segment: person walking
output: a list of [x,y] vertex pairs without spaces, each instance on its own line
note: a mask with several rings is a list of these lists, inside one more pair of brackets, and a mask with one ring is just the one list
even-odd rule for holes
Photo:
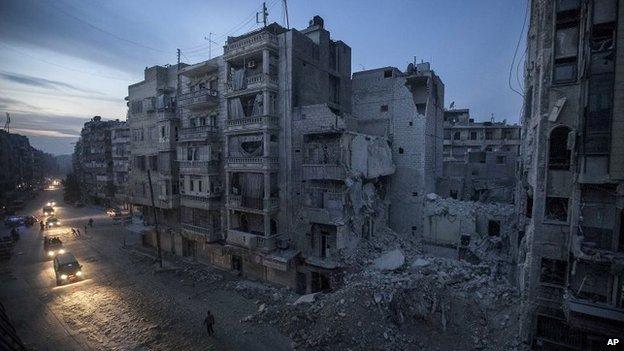
[[214,332],[213,327],[215,322],[214,315],[212,315],[210,311],[207,311],[207,315],[203,323],[206,325],[208,335],[211,336],[215,333]]
[[87,224],[85,224],[84,227],[84,232],[86,236],[87,233]]
[[91,217],[88,222],[90,227],[94,227],[93,226],[94,221]]

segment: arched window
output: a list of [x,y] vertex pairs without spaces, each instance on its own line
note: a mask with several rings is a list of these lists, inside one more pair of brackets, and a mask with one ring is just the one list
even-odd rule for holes
[[549,159],[548,168],[551,170],[569,170],[571,158],[571,151],[569,150],[567,145],[568,135],[571,129],[566,126],[560,126],[553,129],[550,134],[549,143]]
[[461,135],[459,131],[455,131],[457,132],[454,132],[453,137],[454,140],[459,140],[461,139],[460,135]]

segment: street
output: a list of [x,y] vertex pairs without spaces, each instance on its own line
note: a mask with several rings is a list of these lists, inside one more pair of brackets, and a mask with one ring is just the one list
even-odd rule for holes
[[[59,235],[67,251],[73,253],[83,267],[85,280],[57,287],[52,261],[44,255],[42,236],[37,223],[30,228],[20,227],[21,238],[14,247],[12,259],[0,263],[0,299],[23,342],[31,349],[48,350],[289,350],[292,342],[273,328],[243,325],[238,321],[258,310],[255,302],[228,288],[226,282],[238,279],[225,272],[214,271],[214,276],[220,278],[195,281],[183,271],[174,269],[159,270],[151,257],[123,247],[123,227],[114,224],[101,208],[90,207],[76,208],[63,203],[61,190],[42,192],[36,199],[32,200],[20,214],[31,214],[41,218],[43,205],[52,199],[56,201],[56,215],[61,221],[61,227],[46,230],[45,234]],[[203,323],[208,308],[216,316],[215,336],[208,337]],[[71,234],[71,227],[80,228],[82,234],[79,238]],[[84,233],[84,225],[93,217],[94,225]],[[3,232],[8,232],[8,228],[2,227]]]

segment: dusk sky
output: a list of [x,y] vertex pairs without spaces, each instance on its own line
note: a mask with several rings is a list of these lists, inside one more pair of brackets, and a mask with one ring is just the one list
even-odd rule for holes
[[[213,56],[220,55],[227,35],[237,35],[256,28],[255,13],[261,6],[260,0],[131,1],[127,0],[93,1],[64,0],[48,1],[22,0],[1,0],[0,5],[0,119],[4,124],[5,111],[12,115],[12,131],[29,136],[34,146],[55,154],[71,153],[83,123],[92,116],[99,115],[106,119],[125,119],[127,86],[142,80],[144,67],[176,62],[176,48],[181,48],[184,62],[195,63],[208,58],[208,45],[204,37],[213,32]],[[522,99],[508,87],[509,71],[525,17],[526,0],[415,0],[411,1],[333,0],[290,0],[288,4],[290,26],[299,29],[305,28],[314,14],[323,17],[333,39],[342,40],[352,48],[352,72],[386,66],[395,66],[402,70],[414,59],[428,61],[445,84],[445,106],[454,101],[457,108],[470,108],[472,116],[478,120],[487,120],[493,114],[496,119],[518,122]],[[269,21],[283,24],[282,0],[269,0]],[[522,65],[512,67],[512,82],[518,90],[517,75],[522,76]],[[516,60],[524,58],[524,38],[523,34]]]

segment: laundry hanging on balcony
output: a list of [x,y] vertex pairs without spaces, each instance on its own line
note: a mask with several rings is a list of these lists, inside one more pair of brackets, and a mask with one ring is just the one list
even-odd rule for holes
[[233,71],[232,76],[232,80],[231,82],[233,91],[234,90],[241,90],[246,89],[246,71],[243,67],[242,69],[238,69]]

